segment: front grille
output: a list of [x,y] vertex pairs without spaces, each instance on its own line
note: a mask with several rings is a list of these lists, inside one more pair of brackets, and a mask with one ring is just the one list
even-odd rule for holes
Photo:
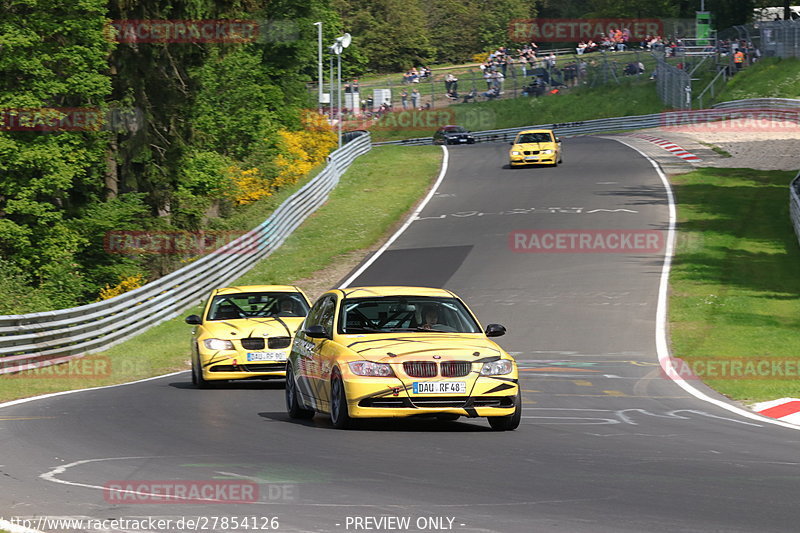
[[515,397],[511,396],[501,397],[483,396],[485,397],[474,397],[470,405],[472,407],[492,407],[507,408],[514,407],[515,401]]
[[249,350],[260,350],[264,349],[265,344],[264,339],[265,338],[251,337],[239,339],[243,348]]
[[436,363],[427,361],[408,361],[403,363],[404,372],[410,377],[424,378],[435,377],[437,373]]
[[284,371],[286,367],[286,362],[276,362],[274,363],[259,363],[235,365],[220,365],[212,366],[210,370],[212,372],[265,372]]
[[437,397],[431,396],[429,397],[411,397],[411,400],[416,407],[432,408],[459,408],[465,406],[469,398],[465,396],[461,397]]
[[537,150],[535,151],[523,151],[524,155],[536,155],[540,153],[541,152]]
[[485,407],[506,408],[514,407],[515,397],[511,396],[503,397],[486,396],[468,397],[454,397],[450,396],[444,397],[415,397],[410,398],[400,397],[386,397],[366,398],[361,400],[358,405],[361,407],[384,408],[471,408]]
[[441,375],[444,377],[462,377],[468,375],[471,371],[472,363],[468,361],[446,361],[441,363],[440,368]]
[[268,340],[268,347],[271,349],[283,349],[288,347],[291,343],[291,337],[270,337]]
[[408,398],[396,397],[385,397],[383,398],[365,398],[359,402],[359,407],[386,408],[412,408],[413,406]]

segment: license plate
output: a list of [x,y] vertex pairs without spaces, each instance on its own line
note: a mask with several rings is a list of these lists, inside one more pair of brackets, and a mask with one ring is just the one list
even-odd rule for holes
[[460,142],[464,143],[467,142],[467,139],[461,138],[463,139],[459,139],[459,143]]
[[413,382],[413,388],[412,390],[414,394],[466,394],[466,382]]
[[525,157],[525,160],[529,161],[533,161],[538,160],[538,157],[534,156],[532,157]]
[[247,353],[247,361],[281,361],[286,360],[287,356],[285,352],[279,352],[253,352]]

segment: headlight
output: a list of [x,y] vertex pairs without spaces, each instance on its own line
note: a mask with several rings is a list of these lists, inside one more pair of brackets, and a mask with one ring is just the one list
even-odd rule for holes
[[359,361],[355,362],[350,362],[349,365],[350,370],[355,374],[361,376],[384,377],[390,377],[394,376],[394,372],[389,364],[381,363],[376,363],[368,361]]
[[500,360],[484,363],[481,371],[481,375],[503,375],[511,373],[513,369],[513,361],[505,359],[500,359]]
[[211,338],[209,339],[205,339],[203,342],[206,348],[210,350],[218,350],[216,351],[225,350],[234,350],[233,343],[229,340]]
[[518,156],[521,155],[521,152],[517,151],[512,151],[511,154],[512,155]]
[[546,149],[548,150],[543,150],[542,149],[541,154],[545,154],[547,155],[552,154],[555,152],[551,149]]

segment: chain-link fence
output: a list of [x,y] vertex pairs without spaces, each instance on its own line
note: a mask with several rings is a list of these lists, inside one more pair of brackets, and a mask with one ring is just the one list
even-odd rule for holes
[[656,69],[655,69],[657,93],[664,104],[673,108],[680,109],[690,109],[692,98],[692,79],[689,71],[684,66],[684,64],[677,65],[673,65],[668,62],[665,54],[657,52],[654,55],[656,59]]
[[595,87],[641,76],[651,76],[655,69],[655,60],[648,51],[638,50],[619,52],[602,51],[580,54],[573,48],[571,53],[561,49],[558,55],[540,57],[533,63],[513,61],[505,65],[482,69],[478,65],[437,69],[413,82],[404,79],[401,73],[358,83],[351,81],[344,86],[345,118],[349,119],[356,115],[369,118],[388,110],[438,109],[452,104],[522,97],[537,97],[555,89],[560,91],[583,86]]
[[764,57],[776,57],[783,58],[800,57],[800,21],[795,20],[791,21],[776,21],[759,23],[758,28],[760,35],[760,39],[761,51]]

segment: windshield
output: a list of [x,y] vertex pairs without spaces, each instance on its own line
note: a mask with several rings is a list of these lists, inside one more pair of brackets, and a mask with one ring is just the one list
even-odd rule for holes
[[519,136],[516,142],[518,144],[528,143],[547,142],[552,142],[552,139],[550,133],[544,132],[540,132],[536,133],[527,133],[519,135]]
[[439,297],[399,296],[344,299],[342,303],[339,324],[339,332],[344,334],[351,333],[383,333],[401,331],[450,332],[463,333],[481,333],[480,328],[461,301],[455,298]]
[[262,317],[306,317],[309,307],[301,293],[281,292],[250,292],[215,296],[210,307],[207,320],[226,320]]
[[464,128],[460,126],[451,126],[443,128],[446,133],[464,133],[466,132],[465,128]]

